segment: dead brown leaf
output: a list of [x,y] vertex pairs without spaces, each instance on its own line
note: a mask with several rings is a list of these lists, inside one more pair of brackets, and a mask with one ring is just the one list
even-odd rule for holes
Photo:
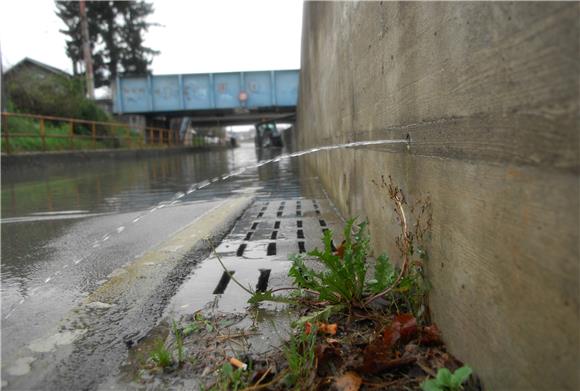
[[395,345],[400,339],[403,342],[407,342],[414,338],[417,332],[417,323],[415,317],[411,314],[397,314],[394,318],[390,325],[383,331],[383,339],[385,344],[390,347]]
[[433,325],[423,327],[421,332],[421,336],[420,343],[423,345],[438,345],[442,344],[441,336],[441,332],[435,324],[431,324]]
[[319,332],[331,335],[336,335],[337,331],[337,325],[336,323],[332,324],[320,323],[319,322],[318,327]]
[[380,364],[388,361],[394,357],[390,344],[385,343],[383,338],[377,338],[366,346],[363,352],[363,360],[362,371],[366,374],[374,374],[383,370],[383,365]]
[[337,391],[358,391],[362,383],[362,379],[356,372],[352,371],[348,371],[341,376],[337,379],[334,385]]

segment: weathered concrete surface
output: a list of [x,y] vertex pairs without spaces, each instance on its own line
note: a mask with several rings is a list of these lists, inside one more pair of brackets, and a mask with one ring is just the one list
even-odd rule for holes
[[305,3],[297,140],[300,148],[362,140],[411,138],[411,148],[400,145],[318,153],[307,158],[309,164],[320,176],[331,197],[345,215],[369,216],[375,251],[388,251],[395,259],[394,237],[398,231],[386,194],[372,183],[390,174],[412,200],[429,193],[433,206],[433,227],[428,243],[429,257],[428,272],[432,285],[430,298],[433,314],[452,352],[475,368],[489,389],[580,389],[578,368],[580,344],[579,289],[579,135],[578,128],[580,7],[579,3]]

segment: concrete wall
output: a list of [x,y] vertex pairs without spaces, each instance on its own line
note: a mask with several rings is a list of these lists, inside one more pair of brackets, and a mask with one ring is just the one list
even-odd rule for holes
[[427,268],[431,283],[430,302],[434,320],[441,328],[451,352],[474,367],[488,389],[579,389],[579,172],[579,133],[578,128],[580,7],[579,3],[438,3],[346,2],[342,3],[305,3],[297,142],[300,147],[368,140],[411,138],[410,149],[404,144],[325,152],[307,157],[308,165],[317,171],[330,195],[345,215],[369,217],[375,251],[387,251],[396,259],[394,237],[398,230],[385,193],[371,183],[390,174],[412,200],[427,193],[432,197],[433,228],[427,244],[430,257]]

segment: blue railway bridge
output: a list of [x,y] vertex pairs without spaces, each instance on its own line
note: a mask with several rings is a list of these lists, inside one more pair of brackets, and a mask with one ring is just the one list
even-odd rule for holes
[[188,117],[194,125],[227,125],[256,122],[263,120],[275,120],[291,116],[295,113],[298,96],[299,78],[299,70],[266,71],[165,75],[151,75],[140,77],[117,77],[113,92],[113,110],[117,114],[143,115],[149,119],[158,118],[178,118]]

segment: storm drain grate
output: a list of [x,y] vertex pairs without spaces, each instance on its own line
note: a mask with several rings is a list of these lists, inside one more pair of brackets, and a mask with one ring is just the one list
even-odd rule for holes
[[236,272],[231,270],[227,272],[225,271],[224,271],[216,287],[213,292],[213,294],[223,294],[231,279],[231,276]]
[[238,249],[236,253],[237,256],[239,257],[243,256],[243,254],[247,246],[246,244],[241,244]]
[[[254,285],[257,277],[256,291],[266,292],[273,283],[270,279],[276,269],[267,265],[271,262],[287,261],[290,254],[296,253],[303,254],[320,245],[320,229],[324,233],[335,224],[332,216],[320,213],[324,210],[313,200],[291,200],[286,201],[272,201],[268,203],[258,202],[241,218],[241,222],[224,242],[231,241],[223,246],[223,253],[235,257],[231,252],[235,249],[236,258],[246,260],[239,263],[240,266],[229,265],[226,267],[238,270],[237,279],[246,280],[246,284]],[[224,294],[230,284],[230,276],[227,272],[223,272],[213,294]],[[243,271],[239,268],[255,267],[259,272],[259,276]],[[257,264],[261,259],[265,262]]]
[[276,255],[276,243],[269,243],[267,247],[267,255],[270,256]]
[[259,275],[258,282],[256,286],[256,290],[259,292],[266,292],[266,291],[268,287],[268,283],[271,271],[271,269],[259,269],[260,274]]

